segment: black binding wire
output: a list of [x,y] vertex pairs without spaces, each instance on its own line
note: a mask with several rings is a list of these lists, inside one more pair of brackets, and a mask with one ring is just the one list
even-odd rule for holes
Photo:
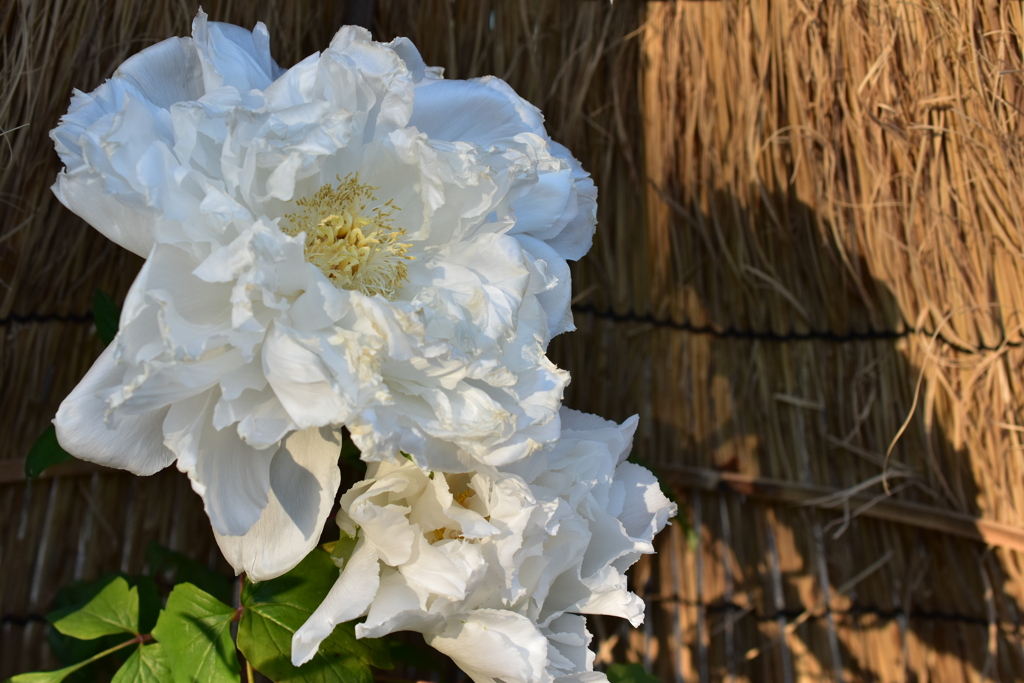
[[575,314],[591,315],[597,318],[625,323],[644,324],[683,331],[693,334],[709,335],[717,338],[772,342],[823,341],[835,343],[845,343],[887,340],[896,340],[914,335],[933,337],[955,350],[965,353],[976,353],[980,351],[994,351],[1008,347],[1015,348],[1024,345],[1022,340],[1013,341],[1005,340],[994,346],[983,345],[973,348],[965,347],[929,330],[916,330],[904,323],[902,330],[882,330],[852,331],[840,334],[829,330],[811,330],[799,332],[791,328],[788,332],[781,333],[770,330],[749,330],[732,327],[706,326],[696,325],[690,322],[656,318],[649,314],[639,314],[633,311],[621,313],[610,310],[600,310],[590,305],[575,305],[571,308]]
[[92,323],[94,318],[91,310],[81,314],[57,314],[53,313],[47,314],[34,313],[22,314],[13,313],[0,319],[0,326],[7,326],[21,324],[41,324],[57,322],[77,324]]

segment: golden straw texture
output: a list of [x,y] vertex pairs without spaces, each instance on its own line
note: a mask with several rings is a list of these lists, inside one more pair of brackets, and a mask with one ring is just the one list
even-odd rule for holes
[[643,125],[644,219],[605,225],[596,253],[577,269],[576,287],[602,315],[578,316],[579,333],[559,342],[562,361],[575,372],[569,403],[616,417],[641,412],[637,452],[678,486],[696,533],[673,528],[659,557],[643,563],[636,578],[652,605],[653,627],[620,640],[607,654],[649,661],[665,681],[674,674],[702,680],[1016,680],[1024,675],[1018,616],[1021,600],[1022,476],[1021,298],[1024,288],[1020,207],[1021,5],[995,2],[650,2],[641,32],[640,102]]

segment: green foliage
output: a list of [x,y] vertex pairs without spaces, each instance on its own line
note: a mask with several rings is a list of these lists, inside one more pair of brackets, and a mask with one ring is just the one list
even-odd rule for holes
[[35,442],[31,448],[25,460],[25,475],[27,479],[32,479],[41,475],[43,471],[49,467],[75,459],[72,455],[63,449],[58,442],[54,426],[50,425]]
[[[127,582],[131,588],[137,590],[139,603],[138,630],[142,633],[148,633],[155,623],[162,601],[155,583],[147,577],[131,577],[121,574],[114,573],[105,575],[94,581],[74,583],[61,589],[57,595],[48,618],[52,623],[84,607],[114,581],[119,578]],[[120,633],[87,640],[76,638],[62,633],[56,628],[49,628],[48,639],[52,650],[59,663],[68,666],[77,664],[121,643],[126,639]],[[108,679],[124,661],[124,651],[93,663],[71,674],[67,680],[74,682],[94,681],[98,678]]]
[[231,602],[232,584],[231,580],[186,555],[172,550],[152,541],[146,548],[145,556],[151,576],[155,578],[173,577],[173,583],[189,583],[225,603]]
[[[238,624],[237,646],[253,666],[274,681],[301,683],[373,683],[372,667],[391,668],[391,644],[382,640],[356,640],[354,623],[342,624],[324,641],[312,661],[299,668],[290,663],[291,638],[324,599],[338,577],[338,570],[328,551],[316,549],[293,570],[276,579],[257,584],[245,582],[238,610],[191,583],[176,583],[162,611],[157,581],[152,577],[130,577],[113,573],[93,582],[77,583],[60,590],[49,618],[52,625],[49,636],[55,655],[66,667],[55,671],[21,674],[5,683],[82,683],[107,679],[117,683],[238,683],[240,666],[231,624]],[[199,581],[226,598],[230,596],[230,582],[187,557],[154,544],[146,551],[151,570],[162,581],[169,575]]]
[[146,645],[139,645],[126,662],[117,672],[113,678],[111,683],[164,683],[172,680],[171,672],[166,662],[162,645],[158,643]]
[[345,532],[341,532],[339,540],[333,543],[329,549],[330,556],[334,562],[343,568],[354,552],[357,542],[357,538],[349,536]]
[[101,290],[97,290],[93,298],[92,312],[97,333],[105,346],[110,344],[118,332],[120,312],[119,308],[111,297]]
[[658,679],[647,673],[641,665],[636,663],[617,663],[609,666],[605,672],[608,678],[610,683],[659,683]]
[[17,675],[8,679],[4,683],[58,683],[64,680],[71,674],[91,663],[87,661],[75,665],[52,671],[44,672],[34,672]]
[[153,636],[164,645],[164,653],[176,683],[236,683],[239,679],[239,665],[231,635],[231,625],[235,616],[234,609],[190,584],[179,584],[173,589],[153,631]]
[[292,635],[308,618],[325,597],[337,578],[339,572],[327,552],[316,548],[295,568],[283,576],[257,584],[246,583],[242,595],[243,612],[238,632],[238,647],[254,668],[275,681],[369,683],[373,678],[369,666],[388,669],[392,666],[386,644],[376,640],[355,640],[353,624],[342,624],[325,640],[312,660],[301,667],[293,667],[290,660]]
[[92,640],[102,636],[123,633],[138,635],[139,609],[139,597],[137,588],[130,587],[125,579],[117,577],[104,587],[90,600],[84,605],[50,615],[52,625],[63,634],[84,640]]

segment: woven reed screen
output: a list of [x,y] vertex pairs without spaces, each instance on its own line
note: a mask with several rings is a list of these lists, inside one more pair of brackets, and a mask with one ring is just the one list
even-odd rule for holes
[[[1022,4],[995,0],[896,1],[710,0],[704,2],[388,0],[352,5],[282,0],[253,4],[227,1],[203,3],[212,18],[248,26],[263,19],[282,65],[325,46],[341,21],[366,11],[379,39],[407,35],[452,78],[497,73],[544,110],[552,135],[575,151],[601,187],[600,226],[594,249],[574,270],[578,331],[555,340],[551,355],[574,374],[566,403],[616,419],[641,413],[635,453],[670,482],[681,504],[681,519],[661,536],[660,554],[637,565],[633,586],[648,602],[648,622],[636,633],[611,620],[596,621],[600,661],[641,660],[664,681],[754,680],[937,681],[1024,679],[1020,611],[1024,604],[1024,431],[1021,332],[1024,308]],[[97,287],[121,300],[140,264],[59,206],[47,189],[59,166],[46,134],[66,108],[71,88],[92,89],[128,55],[159,39],[187,33],[196,7],[173,0],[9,0],[0,6],[4,34],[0,104],[0,281],[0,370],[5,436],[0,454],[0,676],[50,664],[42,616],[59,585],[112,570],[141,571],[150,539],[221,567],[197,497],[175,471],[144,479],[84,468],[28,483],[19,478],[23,455],[99,350],[88,312]]]

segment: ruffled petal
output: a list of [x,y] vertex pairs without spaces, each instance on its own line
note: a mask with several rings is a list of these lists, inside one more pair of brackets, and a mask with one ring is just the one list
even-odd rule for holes
[[172,404],[164,421],[165,444],[177,455],[177,468],[188,474],[193,489],[203,498],[205,510],[216,532],[228,536],[243,536],[259,520],[268,503],[270,491],[270,464],[278,448],[256,449],[244,442],[234,429],[214,429],[212,418],[218,392],[213,390]]
[[331,41],[329,53],[342,61],[348,68],[347,80],[359,79],[358,92],[364,101],[351,101],[340,108],[352,109],[356,107],[367,114],[364,141],[380,139],[392,130],[407,126],[413,110],[413,77],[402,58],[387,46],[373,41],[368,30],[356,26],[345,26],[340,29]]
[[527,132],[547,137],[543,125],[543,117],[538,109],[520,97],[503,80],[493,77],[469,80],[424,80],[416,87],[414,112],[410,124],[436,140],[469,142],[485,148],[493,145],[496,140],[510,139],[521,133]]
[[144,97],[155,105],[168,109],[175,103],[187,100],[195,100],[203,95],[202,65],[192,40],[187,38],[171,38],[155,44],[130,57],[114,71],[112,79],[123,79],[130,84]]
[[144,258],[151,252],[155,241],[146,227],[152,220],[147,211],[132,206],[107,193],[102,176],[95,169],[83,168],[76,171],[61,171],[51,189],[63,205],[82,218],[103,235],[120,246]]
[[331,633],[337,624],[355,619],[365,614],[380,585],[380,568],[376,551],[371,546],[360,539],[351,557],[345,565],[338,579],[321,604],[301,627],[293,634],[291,659],[294,666],[300,666],[312,659],[320,645]]
[[226,85],[236,88],[241,93],[266,89],[282,71],[271,57],[269,49],[269,34],[265,25],[259,21],[252,32],[241,27],[219,22],[209,22],[205,13],[200,10],[192,25],[193,38],[202,60],[202,69],[206,90],[211,91]]
[[340,472],[337,462],[340,451],[340,431],[323,428],[310,428],[290,435],[275,454],[270,466],[270,493],[268,503],[257,522],[242,536],[226,536],[215,532],[216,539],[225,557],[237,573],[245,572],[252,581],[261,581],[273,578],[290,570],[316,546],[340,484]]
[[586,627],[586,621],[583,616],[574,614],[565,614],[552,621],[544,630],[549,642],[549,656],[553,667],[565,673],[582,672],[592,672],[596,654],[589,648],[592,638]]
[[533,622],[525,616],[505,610],[491,609],[480,609],[448,619],[445,631],[435,634],[425,634],[426,643],[448,656],[477,683],[493,683],[497,678],[506,683],[546,683],[553,680],[547,670],[548,641]]
[[162,426],[167,410],[163,409],[122,417],[113,427],[105,417],[109,407],[106,396],[123,381],[125,370],[113,361],[113,344],[106,348],[81,381],[61,404],[54,420],[58,441],[64,449],[76,457],[108,466],[127,470],[139,475],[150,475],[173,463],[175,456],[163,443]]
[[608,678],[603,672],[587,671],[565,676],[561,676],[555,679],[554,683],[608,683]]
[[429,594],[425,591],[418,591],[410,585],[402,574],[392,569],[385,569],[382,573],[380,588],[369,609],[365,622],[355,626],[356,638],[377,638],[399,630],[426,632],[443,629],[444,617],[439,614],[429,614],[426,601]]
[[654,537],[665,525],[668,519],[676,513],[676,507],[662,492],[656,477],[648,470],[639,465],[623,461],[616,469],[616,482],[621,484],[624,493],[623,510],[619,518],[630,537],[645,544],[650,544]]

